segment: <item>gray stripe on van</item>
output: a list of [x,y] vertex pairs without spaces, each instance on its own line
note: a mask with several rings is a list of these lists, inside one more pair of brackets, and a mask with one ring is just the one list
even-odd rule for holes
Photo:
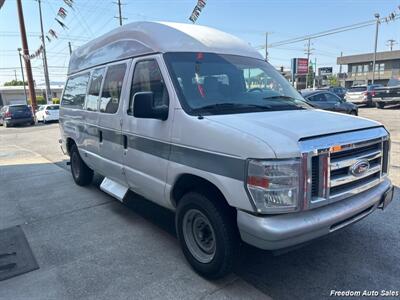
[[[126,133],[124,133],[128,138],[128,148],[133,149],[187,166],[223,176],[243,181],[244,177],[246,161],[242,159],[204,151],[188,148],[183,146],[175,145],[166,142],[154,140]],[[87,125],[86,134],[98,138],[98,131],[103,131],[103,139],[116,144],[123,145],[123,134],[111,129],[97,128],[97,135],[94,125]]]

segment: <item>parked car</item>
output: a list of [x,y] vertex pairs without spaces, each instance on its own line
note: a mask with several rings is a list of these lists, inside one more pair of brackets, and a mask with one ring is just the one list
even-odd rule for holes
[[361,85],[353,86],[346,92],[345,99],[349,102],[351,102],[357,104],[364,104],[369,107],[373,106],[372,98],[375,94],[375,89],[383,86],[380,84],[375,84],[371,85]]
[[36,120],[39,122],[43,122],[45,125],[47,122],[54,121],[59,121],[59,105],[41,105],[38,109],[35,115],[36,115]]
[[375,89],[375,94],[373,97],[373,101],[375,104],[377,108],[384,109],[385,105],[396,104],[400,104],[400,79],[390,79],[386,87],[380,87]]
[[344,113],[358,116],[358,106],[352,103],[349,103],[339,97],[333,93],[326,91],[317,90],[315,91],[306,91],[301,93],[307,102],[309,102],[313,107],[325,110]]
[[33,115],[31,109],[28,105],[7,105],[2,107],[0,111],[0,125],[4,125],[6,127],[22,124],[27,124],[34,125],[35,123]]
[[343,87],[339,86],[331,86],[327,87],[317,88],[320,90],[326,90],[333,93],[342,99],[344,99],[347,91],[347,89]]
[[184,254],[195,271],[208,278],[217,278],[228,274],[237,258],[240,240],[263,249],[274,250],[290,247],[330,233],[362,219],[380,207],[385,208],[392,200],[393,188],[388,177],[389,134],[382,124],[366,119],[314,109],[308,105],[297,91],[249,44],[231,35],[205,26],[163,22],[137,22],[120,27],[82,46],[72,53],[68,69],[68,78],[63,92],[60,113],[61,147],[70,156],[71,172],[75,183],[82,186],[91,184],[94,171],[105,176],[99,188],[123,202],[128,189],[175,212],[176,232]]

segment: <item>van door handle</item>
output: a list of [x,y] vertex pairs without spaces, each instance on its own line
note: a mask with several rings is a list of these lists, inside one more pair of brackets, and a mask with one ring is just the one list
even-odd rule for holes
[[99,142],[102,143],[103,141],[103,134],[101,130],[99,130]]
[[128,147],[128,139],[127,135],[123,135],[123,145],[124,149],[127,149]]

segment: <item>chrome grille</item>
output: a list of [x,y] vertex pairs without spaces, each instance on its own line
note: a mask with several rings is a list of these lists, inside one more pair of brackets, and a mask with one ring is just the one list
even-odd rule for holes
[[[362,131],[325,136],[314,140],[310,138],[302,140],[300,144],[306,154],[304,162],[308,170],[308,179],[304,186],[304,209],[309,209],[335,202],[366,190],[378,184],[382,181],[388,170],[390,145],[387,133],[383,128],[375,128]],[[355,175],[350,170],[354,165],[361,161],[368,161],[370,167],[365,171]]]
[[[329,194],[331,198],[346,192],[363,184],[363,185],[380,178],[382,168],[383,144],[382,140],[376,140],[374,141],[370,141],[352,146],[351,149],[347,149],[339,152],[330,153],[330,172],[329,185],[330,189]],[[359,176],[353,175],[350,171],[351,166],[362,160],[369,161],[369,170]]]

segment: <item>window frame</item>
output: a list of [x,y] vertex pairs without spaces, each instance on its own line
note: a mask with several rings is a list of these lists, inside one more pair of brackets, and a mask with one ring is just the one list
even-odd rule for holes
[[[95,113],[101,112],[99,111],[100,103],[100,99],[104,82],[105,76],[107,70],[107,66],[101,66],[99,67],[93,68],[90,73],[90,77],[86,95],[85,100],[85,105],[84,110],[88,112]],[[91,84],[94,72],[102,69],[103,69],[103,77],[101,83],[98,97],[97,102],[97,107],[96,111],[88,110],[87,109],[87,102]]]
[[[71,75],[67,80],[61,96],[60,103],[60,108],[66,109],[79,110],[85,110],[86,100],[87,95],[91,76],[91,70],[84,70],[84,71]],[[72,106],[66,106],[62,104],[66,88],[67,88],[68,84],[69,81],[77,77],[85,75],[88,74],[89,76],[88,83],[86,87],[85,96],[84,102],[82,108],[76,108],[76,106],[70,107]]]
[[160,72],[160,74],[164,83],[164,86],[167,92],[168,96],[168,105],[167,103],[168,109],[169,109],[171,101],[170,102],[171,98],[170,93],[168,88],[166,80],[166,76],[163,74],[162,69],[158,60],[156,56],[151,56],[149,57],[137,58],[137,59],[134,63],[133,69],[131,73],[130,84],[129,98],[127,102],[128,102],[128,106],[126,110],[126,114],[129,116],[133,116],[135,114],[134,113],[131,109],[131,104],[133,101],[133,84],[135,72],[138,65],[140,63],[148,61],[155,61]]
[[[116,61],[103,66],[101,66],[105,68],[105,73],[103,74],[103,78],[101,86],[101,90],[99,96],[97,113],[105,114],[110,115],[114,115],[118,114],[121,108],[121,104],[122,106],[124,105],[120,102],[123,101],[123,92],[126,80],[127,80],[127,72],[128,72],[130,68],[129,67],[128,60],[124,60],[122,61]],[[121,64],[125,64],[125,70],[124,77],[122,81],[122,85],[121,92],[119,96],[118,107],[118,109],[113,113],[104,112],[100,111],[101,99],[105,82],[105,81],[109,68],[116,65],[123,65]],[[97,67],[98,70],[102,67]]]

